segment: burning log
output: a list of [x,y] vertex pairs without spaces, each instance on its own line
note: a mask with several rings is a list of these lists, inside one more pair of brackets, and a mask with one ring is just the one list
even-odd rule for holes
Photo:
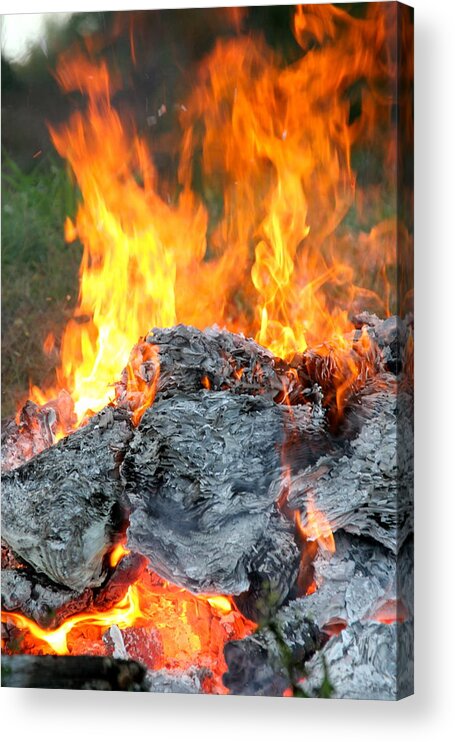
[[57,628],[66,618],[81,612],[108,610],[124,597],[129,586],[139,578],[145,568],[147,560],[138,554],[130,553],[123,557],[111,572],[104,584],[98,588],[87,588],[82,592],[68,588],[53,582],[42,573],[37,573],[33,568],[26,564],[17,563],[9,550],[2,546],[2,566],[1,597],[2,609],[8,612],[22,614],[32,619],[42,628],[49,630]]
[[[394,375],[382,371],[369,380],[364,379],[352,405],[346,407],[343,436],[329,434],[319,395],[310,387],[302,388],[296,397],[309,401],[291,406],[272,401],[287,379],[295,387],[300,376],[251,340],[214,328],[204,332],[180,326],[166,330],[154,330],[145,345],[158,347],[160,370],[141,344],[137,345],[117,392],[117,403],[128,408],[128,380],[133,372],[147,385],[157,384],[156,399],[134,431],[129,421],[135,409],[107,408],[84,427],[14,471],[4,475],[3,536],[13,551],[54,583],[48,602],[58,615],[89,587],[101,601],[100,587],[107,575],[107,555],[123,532],[129,514],[128,546],[149,559],[151,568],[167,580],[195,592],[235,595],[242,613],[255,620],[268,620],[293,590],[300,560],[292,514],[297,511],[304,529],[315,508],[324,512],[332,530],[340,529],[370,535],[392,549],[399,533],[402,542],[409,526],[405,506],[401,523],[394,520],[396,501],[396,384]],[[6,607],[15,603],[42,623],[46,615],[28,600],[23,574],[7,579]],[[55,586],[71,592],[57,597]],[[394,343],[395,333],[387,332],[387,342]]]
[[51,656],[18,655],[6,656],[2,655],[1,665],[2,669],[2,687],[12,687],[89,690],[149,691],[149,685],[147,681],[145,668],[137,662],[115,659],[108,657],[84,656]]
[[56,442],[57,433],[64,431],[69,432],[77,421],[74,412],[74,404],[69,394],[62,389],[56,400],[40,406],[29,400],[25,404],[20,411],[17,419],[6,420],[2,426],[1,440],[2,452],[2,471],[8,471],[16,468],[52,445]]
[[118,539],[124,525],[125,514],[122,510],[122,489],[119,478],[118,469],[131,433],[128,417],[122,410],[107,409],[93,417],[89,424],[40,454],[17,469],[3,475],[2,497],[3,537],[10,548],[29,564],[55,582],[77,592],[82,592],[87,588],[100,586],[106,575],[106,556]]
[[2,597],[2,608],[9,612],[20,613],[31,618],[44,628],[55,628],[66,618],[72,614],[87,610],[90,606],[92,601],[92,591],[87,587],[83,592],[71,590],[60,585],[53,583],[44,576],[34,572],[29,568],[23,569],[2,569],[1,593]]

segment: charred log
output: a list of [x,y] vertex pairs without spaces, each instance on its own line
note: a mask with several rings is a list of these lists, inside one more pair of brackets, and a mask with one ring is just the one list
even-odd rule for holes
[[308,677],[304,684],[305,691],[310,692],[321,684],[326,667],[328,669],[330,681],[334,689],[333,697],[338,698],[380,700],[398,700],[413,693],[413,630],[410,621],[403,624],[389,623],[365,623],[358,621],[351,624],[337,636],[332,637],[323,650],[312,658],[306,666]]
[[[190,394],[205,388],[215,391],[227,390],[237,394],[257,394],[264,395],[271,399],[282,390],[282,381],[275,368],[275,360],[273,354],[249,338],[223,330],[215,326],[202,331],[190,326],[178,325],[167,329],[154,328],[146,338],[146,344],[156,347],[159,353],[159,377],[157,387],[157,396],[167,397],[176,394]],[[145,358],[142,345],[138,344],[131,354],[129,367],[144,381],[150,383],[158,368]],[[124,370],[122,378],[116,388],[118,403],[125,403],[128,407],[128,369]]]
[[51,656],[13,655],[11,656],[2,656],[1,664],[2,670],[2,687],[8,687],[91,690],[148,691],[149,687],[146,677],[146,669],[138,663],[133,661],[119,660],[108,657],[82,656]]
[[53,582],[27,565],[5,569],[2,563],[1,598],[2,611],[22,614],[32,619],[43,629],[55,629],[67,618],[81,612],[109,610],[124,597],[130,585],[138,580],[146,566],[147,560],[139,554],[131,553],[123,558],[108,576],[104,584],[98,588],[86,588],[83,592],[75,591]]
[[[264,695],[282,695],[285,689],[292,687],[295,693],[317,694],[327,672],[335,697],[391,699],[405,696],[412,692],[412,623],[413,619],[412,572],[412,543],[408,541],[397,557],[382,545],[340,532],[336,537],[336,550],[333,555],[319,551],[314,562],[315,578],[317,589],[313,594],[292,601],[277,612],[269,625],[247,638],[227,644],[225,650],[228,671],[222,680],[233,693]],[[317,645],[300,640],[299,627],[303,631],[312,626],[313,636],[319,637]],[[304,650],[301,656],[294,650],[303,646]]]
[[71,430],[77,419],[74,410],[74,404],[69,394],[62,389],[56,400],[40,406],[29,400],[24,405],[20,411],[17,419],[6,420],[2,425],[1,441],[2,451],[2,471],[8,471],[16,468],[55,443],[57,432],[62,431],[67,432]]

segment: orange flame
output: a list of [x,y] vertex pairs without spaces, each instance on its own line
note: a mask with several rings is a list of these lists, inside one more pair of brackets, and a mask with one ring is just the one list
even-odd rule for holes
[[[241,615],[228,596],[197,596],[148,574],[142,576],[140,581],[129,587],[125,597],[110,610],[102,612],[81,613],[65,620],[60,627],[54,630],[44,630],[33,621],[17,613],[2,612],[2,621],[13,625],[25,632],[21,652],[67,654],[107,654],[111,651],[103,638],[110,627],[117,626],[128,639],[128,630],[140,632],[130,648],[126,641],[127,650],[132,659],[139,659],[152,669],[168,668],[183,671],[192,666],[207,667],[212,673],[212,679],[205,688],[208,692],[226,693],[221,677],[226,668],[223,652],[224,645],[229,640],[242,638],[254,631],[256,625]],[[142,632],[154,637],[157,650],[156,657],[152,655]],[[5,651],[10,651],[6,641]]]
[[[142,137],[122,121],[110,101],[121,80],[102,62],[88,57],[97,50],[88,43],[86,53],[71,51],[61,56],[55,77],[64,92],[79,91],[88,97],[87,110],[74,112],[67,124],[50,130],[54,146],[71,167],[83,198],[74,222],[65,221],[65,237],[69,242],[78,237],[84,248],[80,272],[80,292],[75,314],[64,332],[56,388],[31,392],[32,399],[49,401],[63,387],[71,392],[79,421],[111,400],[111,387],[125,366],[132,346],[153,326],[170,326],[179,321],[202,328],[214,322],[253,336],[280,357],[288,357],[312,343],[334,337],[341,353],[345,351],[338,341],[351,327],[347,314],[358,299],[386,315],[395,304],[388,270],[394,265],[393,219],[354,237],[341,223],[351,207],[371,204],[373,189],[357,188],[350,151],[360,142],[369,145],[384,130],[384,158],[393,173],[394,156],[390,118],[393,94],[394,9],[373,3],[364,19],[356,19],[337,6],[297,6],[293,32],[303,51],[301,59],[285,67],[259,38],[242,36],[218,42],[196,73],[194,88],[179,113],[180,132],[177,197],[163,197],[163,185]],[[193,188],[195,163],[199,162],[204,183],[224,203],[221,213],[215,221]],[[361,113],[351,122],[349,91],[362,79]],[[153,398],[153,392],[138,407],[137,418]],[[146,390],[131,389],[133,396]]]
[[114,548],[110,554],[109,563],[112,568],[115,568],[122,558],[129,553],[130,553],[128,549],[122,543],[118,543]]
[[27,618],[21,614],[16,613],[2,612],[2,621],[12,621],[18,628],[27,630],[37,639],[45,643],[57,654],[68,654],[67,636],[74,627],[83,624],[107,627],[117,624],[121,629],[132,625],[141,614],[137,592],[134,586],[130,586],[125,597],[111,610],[104,613],[82,613],[64,621],[60,627],[54,630],[46,630],[41,628],[32,620]]
[[310,500],[307,507],[306,520],[306,525],[304,526],[301,521],[301,516],[299,511],[294,512],[295,521],[298,529],[305,540],[317,542],[321,549],[334,553],[336,549],[333,533],[329,523],[323,514],[314,507],[313,503]]

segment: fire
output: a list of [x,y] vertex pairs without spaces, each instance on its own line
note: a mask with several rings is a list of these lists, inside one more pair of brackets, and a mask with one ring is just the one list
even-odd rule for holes
[[[194,85],[179,113],[180,139],[175,149],[178,168],[166,181],[156,168],[145,139],[113,108],[112,95],[122,85],[118,74],[93,55],[93,48],[71,50],[60,57],[55,76],[64,94],[79,92],[87,99],[86,108],[75,111],[66,124],[51,127],[52,140],[59,155],[68,162],[82,197],[75,220],[65,219],[64,232],[68,244],[78,239],[83,245],[77,310],[64,330],[55,386],[43,389],[32,385],[29,398],[41,405],[57,398],[63,388],[72,395],[77,421],[62,427],[59,437],[115,399],[114,385],[125,368],[128,400],[135,425],[155,397],[159,376],[159,351],[142,340],[152,326],[167,327],[181,322],[203,328],[214,323],[251,336],[285,360],[313,345],[330,357],[335,385],[333,404],[341,415],[347,393],[369,367],[352,358],[349,315],[361,306],[387,316],[397,308],[393,287],[396,240],[395,221],[377,214],[378,188],[359,185],[353,155],[356,147],[377,146],[378,132],[390,132],[393,97],[394,6],[372,3],[361,20],[334,5],[297,6],[293,32],[302,56],[287,66],[261,39],[240,34],[243,10],[233,9],[239,36],[218,42],[194,74]],[[68,652],[71,636],[83,628],[154,626],[160,635],[163,667],[177,657],[181,668],[198,661],[222,667],[222,647],[228,638],[239,638],[254,629],[226,596],[195,596],[168,585],[131,585],[124,599],[107,613],[80,613],[50,632],[16,613],[4,616],[56,654]],[[310,503],[304,527],[297,512],[295,521],[304,539],[332,552],[335,547],[332,531],[324,516]],[[379,156],[393,184],[397,156],[388,135],[381,144]],[[215,217],[204,194],[210,190],[223,206]],[[112,568],[127,550],[119,544],[110,555]],[[358,111],[354,117],[349,95],[359,86]],[[196,165],[204,185],[197,193],[193,185]],[[362,358],[368,358],[368,338],[361,338]],[[356,213],[357,229],[348,227],[346,217]],[[49,334],[44,349],[50,353],[55,342]],[[130,38],[135,67],[139,64],[137,49]],[[210,379],[203,375],[200,386],[211,389]]]
[[[109,646],[109,629],[115,625],[122,633],[127,651],[132,658],[143,662],[151,669],[169,668],[183,671],[195,665],[208,668],[212,674],[207,691],[226,693],[220,679],[226,668],[223,653],[224,644],[229,640],[242,638],[254,631],[256,625],[240,614],[228,596],[197,596],[159,579],[149,573],[138,582],[130,586],[124,598],[108,611],[81,613],[65,620],[60,627],[54,630],[44,630],[33,621],[17,613],[2,612],[2,621],[24,631],[24,641],[20,651],[35,653],[76,654],[109,654],[112,650]],[[7,644],[4,651],[10,651]]]
[[[112,386],[127,363],[131,348],[152,326],[170,326],[179,321],[202,328],[215,322],[253,336],[280,357],[287,358],[313,343],[332,338],[343,353],[339,340],[351,327],[347,314],[360,296],[385,315],[395,306],[388,271],[394,260],[395,236],[386,222],[354,237],[341,223],[354,204],[360,211],[367,197],[357,186],[351,151],[359,141],[367,145],[390,114],[392,99],[387,87],[394,73],[391,57],[393,11],[372,5],[362,21],[335,6],[297,6],[293,33],[302,50],[301,58],[285,67],[259,38],[243,36],[218,42],[196,73],[194,87],[180,110],[179,164],[174,185],[177,196],[169,196],[169,184],[159,175],[145,141],[130,122],[123,121],[110,100],[121,84],[120,76],[94,57],[92,47],[62,54],[55,75],[63,93],[78,91],[87,97],[87,109],[75,111],[65,125],[50,128],[53,142],[60,155],[68,161],[83,197],[75,221],[66,218],[64,229],[68,243],[78,238],[83,245],[78,305],[63,335],[56,386],[45,390],[31,389],[31,398],[41,404],[55,397],[62,387],[71,393],[79,422],[114,398]],[[199,162],[205,185],[221,198],[223,209],[215,222],[202,195],[193,190],[195,162]],[[348,91],[362,78],[361,113],[351,122]],[[135,422],[154,396],[154,391],[139,405]],[[386,150],[384,155],[393,170],[394,152]],[[132,388],[132,396],[146,391]]]
[[334,553],[335,551],[335,543],[333,533],[329,523],[323,514],[315,508],[310,499],[308,504],[306,516],[306,525],[302,524],[299,510],[294,512],[294,516],[297,527],[304,539],[310,541],[316,541],[321,549]]
[[115,624],[122,628],[132,625],[141,614],[137,591],[134,586],[130,586],[124,599],[117,604],[112,610],[102,613],[82,613],[64,621],[60,627],[52,631],[48,631],[41,628],[33,621],[17,613],[2,613],[2,620],[10,620],[19,628],[28,630],[35,638],[47,644],[57,654],[68,654],[67,636],[74,627],[84,624],[107,627]]
[[122,543],[118,543],[111,552],[109,560],[110,566],[113,568],[117,566],[117,565],[124,556],[130,552]]

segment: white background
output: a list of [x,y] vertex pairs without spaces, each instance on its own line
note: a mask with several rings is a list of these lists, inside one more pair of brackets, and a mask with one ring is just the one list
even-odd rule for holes
[[[333,742],[367,742],[404,740],[440,742],[455,738],[455,660],[454,559],[453,538],[455,489],[454,407],[455,379],[454,347],[455,281],[453,255],[455,251],[455,160],[454,155],[455,41],[454,0],[415,0],[416,82],[416,200],[416,363],[417,396],[416,415],[416,695],[399,703],[189,696],[2,689],[0,695],[2,731],[7,742],[66,740],[150,741],[163,739],[264,742],[270,740]],[[66,0],[38,0],[3,0],[2,13],[188,7],[217,5],[209,2],[142,2],[135,0],[130,6],[119,0],[79,0],[76,6]],[[223,6],[240,3],[220,2]]]

